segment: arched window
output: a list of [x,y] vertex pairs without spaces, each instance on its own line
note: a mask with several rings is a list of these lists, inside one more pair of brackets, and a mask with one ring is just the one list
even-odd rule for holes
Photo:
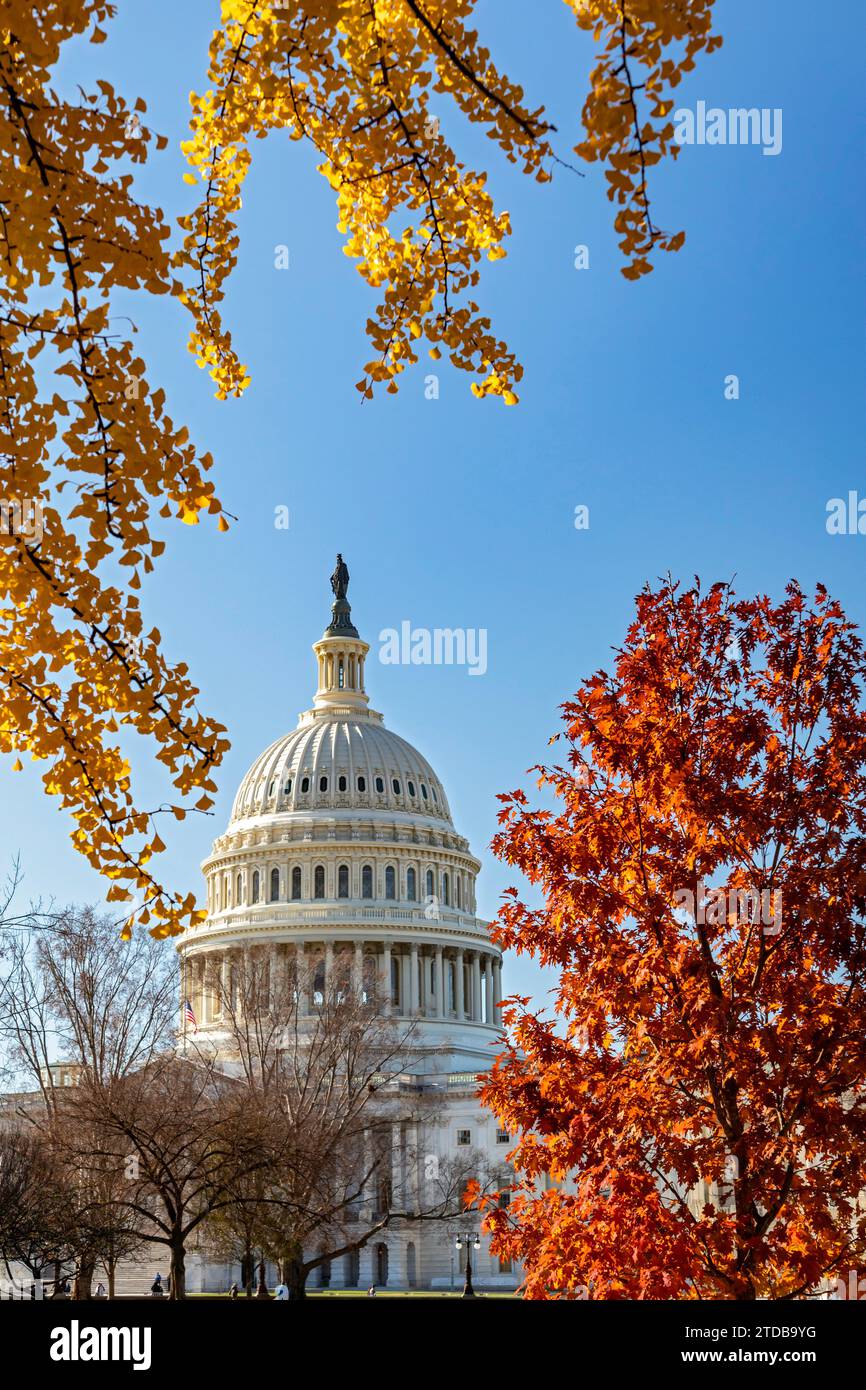
[[327,776],[322,775],[319,780],[319,792],[326,792],[328,788],[328,780]]
[[449,906],[450,904],[450,898],[449,889],[450,885],[449,880],[449,875],[446,871],[442,876],[443,896],[444,905]]
[[434,894],[434,874],[432,869],[428,869],[426,876],[426,893],[428,897],[432,897]]
[[338,790],[341,792],[345,792],[347,789],[347,780],[345,775],[341,775],[338,779]]
[[372,899],[373,895],[373,880],[372,867],[368,864],[363,866],[362,871],[362,898],[367,899]]
[[410,901],[416,901],[416,870],[411,866],[407,871],[407,899]]
[[357,789],[360,793],[364,793],[366,790],[366,779],[363,775],[359,775],[357,779]]
[[304,776],[301,781],[300,790],[302,794],[308,793],[310,788],[310,780],[308,776]]
[[270,878],[270,899],[273,903],[279,901],[280,893],[280,880],[279,869],[275,867],[271,869]]
[[258,870],[255,870],[253,874],[252,883],[252,902],[258,904],[260,892],[260,875]]
[[325,871],[323,865],[317,865],[314,872],[314,899],[324,899],[325,895]]
[[385,898],[393,900],[396,896],[396,879],[394,867],[389,865],[385,871]]
[[292,900],[296,901],[301,899],[301,870],[299,866],[295,866],[292,871],[292,883],[291,892]]
[[376,792],[380,794],[384,792],[384,781],[382,777],[378,776],[375,779],[375,788]]
[[392,786],[394,794],[398,796],[401,794],[401,787],[400,783],[398,779],[394,778],[392,781]]
[[236,905],[241,905],[243,896],[242,887],[242,875],[238,873],[236,880]]
[[349,898],[349,869],[347,865],[341,864],[338,869],[338,898]]
[[410,797],[414,798],[416,794],[415,786],[413,781],[409,780],[407,783],[408,790]]

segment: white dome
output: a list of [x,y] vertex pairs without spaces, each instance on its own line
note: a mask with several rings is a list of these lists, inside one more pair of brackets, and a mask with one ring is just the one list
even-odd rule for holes
[[232,808],[231,825],[253,818],[289,812],[359,810],[405,813],[416,822],[420,816],[451,825],[450,811],[442,784],[425,758],[411,744],[384,727],[379,716],[367,710],[315,710],[302,717],[298,728],[277,740],[257,758],[241,782]]

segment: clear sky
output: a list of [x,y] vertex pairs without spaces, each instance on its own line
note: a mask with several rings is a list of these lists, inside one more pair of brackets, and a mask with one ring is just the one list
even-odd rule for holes
[[[492,917],[511,874],[486,851],[495,827],[496,793],[529,782],[524,770],[545,757],[559,706],[620,642],[640,586],[666,571],[710,581],[735,575],[739,591],[780,593],[792,575],[809,587],[820,579],[862,622],[866,536],[828,536],[826,501],[866,487],[854,402],[862,381],[862,5],[854,0],[828,11],[803,0],[717,0],[717,24],[726,41],[677,92],[681,106],[782,108],[782,152],[766,157],[758,146],[693,146],[653,172],[654,207],[661,226],[688,231],[685,247],[637,285],[623,279],[601,172],[559,173],[548,187],[525,181],[453,109],[442,108],[445,133],[476,167],[489,166],[494,197],[513,216],[508,258],[484,269],[480,300],[526,367],[518,408],[470,396],[468,378],[440,362],[440,399],[424,399],[427,359],[401,378],[401,393],[362,404],[353,386],[369,353],[363,327],[373,298],[341,249],[332,191],[315,171],[314,153],[278,134],[257,143],[242,214],[240,258],[224,312],[253,381],[242,401],[219,403],[184,347],[189,324],[176,303],[129,301],[151,381],[165,386],[170,411],[215,458],[218,492],[239,521],[229,532],[174,526],[160,572],[144,586],[145,614],[162,630],[169,655],[189,661],[206,709],[228,725],[234,746],[220,773],[217,812],[174,827],[163,870],[174,886],[201,890],[199,863],[226,821],[236,785],[258,752],[287,729],[311,702],[315,670],[310,646],[329,620],[329,576],[339,549],[350,565],[353,617],[372,648],[367,682],[373,706],[428,757],[446,784],[456,823],[483,859],[478,909]],[[139,192],[173,217],[190,208],[196,193],[182,182],[188,92],[205,88],[207,43],[218,7],[209,0],[121,0],[105,46],[76,45],[57,74],[63,92],[106,76],[128,99],[146,98],[148,123],[171,142],[140,175]],[[552,115],[566,151],[575,141],[593,48],[560,0],[481,0],[477,25],[500,66]],[[20,850],[26,894],[64,901],[100,898],[102,888],[68,843],[69,823],[43,791],[36,763],[20,775],[3,772],[0,838],[5,857]],[[487,629],[488,670],[477,678],[456,667],[382,665],[376,658],[379,632],[407,620],[415,626]],[[504,979],[507,990],[543,988],[531,966],[512,961]],[[575,506],[589,506],[589,530],[574,529]],[[273,267],[278,244],[290,248],[289,271]],[[289,507],[290,529],[274,529],[274,508]],[[740,399],[724,399],[727,375],[739,376]],[[589,246],[590,268],[573,267],[577,244]]]

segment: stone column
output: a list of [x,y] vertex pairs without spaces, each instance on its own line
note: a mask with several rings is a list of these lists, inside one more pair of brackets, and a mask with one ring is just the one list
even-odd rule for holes
[[400,978],[401,982],[400,995],[400,1015],[407,1018],[410,1014],[411,1000],[411,985],[410,956],[404,947],[400,953]]
[[458,1020],[464,1019],[465,1015],[464,982],[464,952],[461,948],[456,951],[455,976],[455,1001],[456,1015]]
[[305,941],[299,941],[296,947],[297,986],[299,993],[298,1012],[301,1017],[308,1015],[311,1010],[311,997],[310,964],[307,958]]
[[392,1124],[392,1163],[391,1186],[391,1206],[398,1209],[402,1208],[404,1200],[403,1193],[403,1159],[401,1126],[399,1122]]
[[444,994],[443,951],[442,946],[436,946],[435,951],[435,1013],[437,1018],[444,1018],[446,1011]]
[[380,974],[382,982],[382,994],[381,1005],[384,1016],[390,1016],[392,1009],[391,946],[389,942],[383,942],[382,947],[382,962]]
[[418,944],[413,941],[410,945],[410,978],[409,1011],[410,1015],[415,1016],[419,1011],[418,967],[419,951]]
[[368,1241],[368,1243],[359,1250],[359,1288],[368,1289],[374,1283],[375,1251],[376,1240]]
[[271,1013],[275,1013],[278,1006],[280,984],[278,976],[278,946],[272,943],[269,948],[268,965],[268,989],[269,1009]]
[[481,989],[480,954],[477,950],[472,953],[471,968],[471,999],[472,1017],[478,1022],[481,1018]]
[[363,942],[357,940],[354,944],[354,948],[352,972],[352,986],[356,999],[360,1000],[363,989],[363,975],[364,953]]
[[325,944],[324,969],[324,983],[323,996],[325,1002],[331,997],[334,981],[334,946],[333,941],[328,940]]
[[494,1017],[493,1002],[494,998],[493,983],[493,957],[488,954],[485,957],[485,997],[486,1021],[490,1026],[494,1021]]

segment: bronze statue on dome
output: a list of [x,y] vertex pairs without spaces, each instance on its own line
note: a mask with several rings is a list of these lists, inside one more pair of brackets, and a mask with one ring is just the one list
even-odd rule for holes
[[336,558],[336,566],[330,581],[333,593],[338,601],[346,598],[350,577],[348,569],[339,552]]

